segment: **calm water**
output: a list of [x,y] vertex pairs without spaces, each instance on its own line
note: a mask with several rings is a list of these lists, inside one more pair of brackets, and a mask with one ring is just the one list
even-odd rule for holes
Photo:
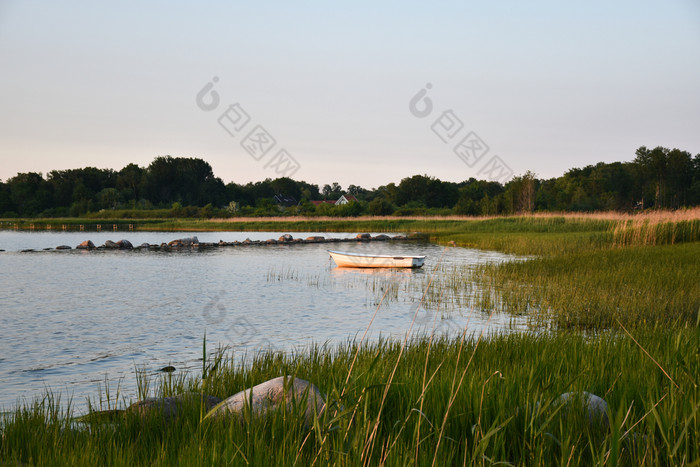
[[[424,285],[435,271],[438,276],[463,265],[514,260],[514,256],[468,249],[449,248],[436,268],[444,249],[437,245],[402,242],[323,244],[226,248],[197,252],[101,251],[47,251],[20,253],[21,248],[41,249],[65,244],[73,247],[89,238],[97,245],[124,237],[136,245],[143,242],[156,243],[194,235],[181,232],[133,232],[116,234],[109,232],[0,232],[0,277],[0,410],[10,410],[17,402],[31,401],[49,388],[66,400],[70,395],[80,413],[88,396],[94,400],[107,381],[113,394],[119,382],[124,398],[136,400],[135,366],[153,371],[170,364],[183,371],[199,372],[203,336],[206,332],[209,350],[224,345],[239,353],[268,349],[287,351],[302,349],[312,343],[335,343],[363,335],[386,287],[393,290],[382,303],[369,338],[381,336],[403,337],[409,328]],[[456,333],[466,325],[470,332],[525,328],[525,322],[502,316],[491,317],[453,304],[448,311],[436,311],[434,304],[420,311],[413,332],[427,332],[435,323],[439,332]],[[425,266],[419,270],[338,270],[329,259],[326,249],[398,254],[428,254]],[[201,242],[278,238],[283,233],[259,232],[213,232],[196,234]],[[353,234],[307,233],[292,233],[296,238],[312,235],[347,237]]]

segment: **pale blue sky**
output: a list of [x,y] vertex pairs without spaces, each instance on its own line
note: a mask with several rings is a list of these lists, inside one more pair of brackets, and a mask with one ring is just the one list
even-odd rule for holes
[[[119,169],[131,161],[145,166],[159,155],[202,157],[224,181],[243,183],[281,175],[268,163],[278,149],[284,149],[299,163],[293,178],[321,184],[333,182],[375,187],[418,173],[458,182],[477,175],[488,159],[497,154],[517,175],[531,169],[541,177],[559,176],[568,169],[602,161],[631,160],[639,145],[676,147],[700,154],[700,2],[688,0],[597,2],[396,2],[380,4],[362,1],[339,5],[328,2],[210,2],[200,5],[153,1],[98,5],[87,1],[42,2],[31,1],[0,1],[0,180],[20,172],[95,166]],[[468,167],[431,130],[431,125],[444,110],[451,110],[464,124],[463,134],[474,130],[491,149],[474,167]],[[262,125],[278,143],[258,162],[243,149],[240,142],[255,125]],[[235,102],[252,118],[234,138],[216,120]],[[409,113],[409,100],[429,82],[434,112],[423,120]],[[196,105],[195,95],[216,75],[220,106],[205,112]]]

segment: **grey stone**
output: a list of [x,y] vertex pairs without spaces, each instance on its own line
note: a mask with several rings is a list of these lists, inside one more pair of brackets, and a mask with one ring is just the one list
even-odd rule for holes
[[118,249],[119,247],[120,246],[116,243],[110,240],[106,240],[104,244],[104,247],[108,249]]
[[594,394],[584,391],[580,392],[568,392],[561,395],[554,403],[555,406],[559,405],[563,405],[562,409],[565,413],[569,413],[574,407],[580,407],[584,409],[587,415],[590,426],[606,429],[609,427],[609,421],[607,411],[608,406],[605,400]]
[[372,237],[372,240],[376,240],[383,241],[390,240],[390,237],[387,235],[383,234],[379,234],[379,235]]
[[269,412],[277,409],[287,402],[287,410],[291,409],[295,403],[299,407],[305,404],[304,420],[306,425],[310,425],[315,414],[321,414],[325,407],[325,401],[320,391],[314,384],[302,379],[287,376],[286,391],[285,390],[285,377],[277,377],[240,392],[224,400],[223,403],[210,412],[207,416],[212,417],[235,416],[242,420],[245,408],[249,408],[255,416],[263,416]]
[[[169,419],[178,415],[178,411],[183,403],[187,403],[194,404],[199,403],[201,395],[198,393],[187,393],[174,396],[158,398],[148,398],[131,404],[126,410],[127,413],[137,413],[144,416],[155,411],[161,412],[164,418]],[[219,397],[204,395],[204,401],[207,412],[222,401]]]

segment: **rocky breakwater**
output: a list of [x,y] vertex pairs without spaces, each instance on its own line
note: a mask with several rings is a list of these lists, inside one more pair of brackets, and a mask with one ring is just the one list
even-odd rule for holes
[[[382,234],[373,236],[368,233],[360,233],[353,237],[343,238],[336,238],[320,236],[311,236],[304,238],[295,238],[290,234],[283,235],[276,239],[260,240],[249,240],[228,242],[221,240],[217,242],[200,242],[196,236],[172,240],[166,243],[154,244],[145,243],[135,246],[127,240],[120,240],[116,242],[108,240],[102,245],[96,246],[91,240],[85,240],[74,248],[81,250],[128,250],[137,251],[141,250],[164,251],[172,251],[195,250],[230,247],[266,246],[271,245],[290,245],[332,243],[341,243],[383,241],[402,241],[415,238],[402,235],[391,236]],[[62,245],[55,248],[59,250],[71,250],[69,246]]]

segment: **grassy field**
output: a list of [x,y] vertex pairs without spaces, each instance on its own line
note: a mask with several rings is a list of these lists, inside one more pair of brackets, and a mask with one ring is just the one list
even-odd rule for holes
[[[177,419],[166,421],[156,413],[144,419],[133,414],[85,424],[74,421],[72,412],[48,394],[43,400],[10,413],[1,424],[0,463],[12,465],[70,464],[299,465],[492,465],[699,465],[700,449],[700,209],[678,212],[655,212],[636,216],[611,213],[584,215],[544,215],[478,219],[434,218],[393,219],[167,221],[156,225],[167,230],[378,231],[425,232],[433,241],[533,256],[526,261],[455,270],[430,293],[439,298],[447,287],[457,290],[474,280],[489,291],[490,309],[529,316],[546,327],[537,333],[498,336],[483,340],[476,336],[452,338],[426,336],[412,341],[355,342],[315,349],[295,356],[268,352],[246,358],[228,354],[204,380],[200,374],[165,375],[149,384],[151,395],[167,395],[193,391],[225,397],[268,379],[289,373],[314,382],[327,397],[330,408],[309,428],[292,412],[280,410],[261,420],[248,415],[244,423],[202,420],[200,406],[187,407]],[[608,401],[607,425],[590,420],[583,412],[556,403],[561,393],[592,392]],[[103,410],[126,405],[113,393],[93,403]],[[149,392],[141,375],[142,393]]]

